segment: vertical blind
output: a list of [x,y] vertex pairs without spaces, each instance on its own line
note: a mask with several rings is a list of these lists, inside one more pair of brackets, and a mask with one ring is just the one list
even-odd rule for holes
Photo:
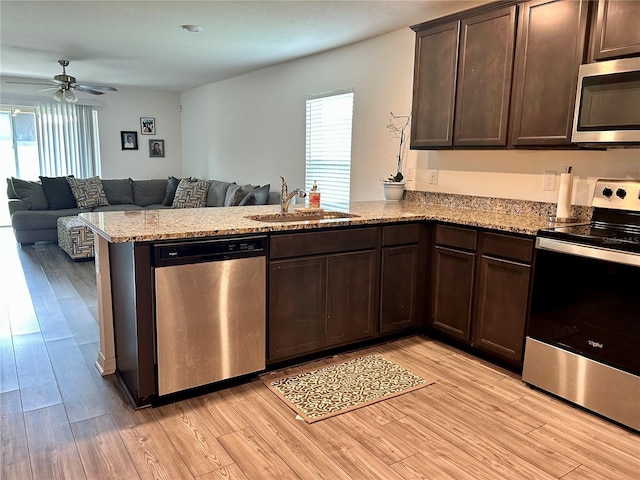
[[353,92],[349,90],[309,97],[306,102],[306,164],[305,187],[308,192],[316,180],[318,189],[321,193],[321,206],[326,209],[347,210],[350,200],[350,178],[353,110]]
[[65,103],[41,103],[37,111],[38,144],[40,163],[40,174],[44,176],[62,176],[72,174],[76,176],[85,178],[100,174],[100,158],[98,136],[97,113],[92,107]]

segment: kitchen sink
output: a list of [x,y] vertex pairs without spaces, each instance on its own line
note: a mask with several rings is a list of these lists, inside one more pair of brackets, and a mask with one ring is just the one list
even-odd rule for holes
[[281,213],[263,214],[247,216],[246,218],[253,220],[265,222],[297,222],[308,221],[331,220],[354,218],[359,217],[356,215],[340,212],[322,211],[324,212],[303,212]]

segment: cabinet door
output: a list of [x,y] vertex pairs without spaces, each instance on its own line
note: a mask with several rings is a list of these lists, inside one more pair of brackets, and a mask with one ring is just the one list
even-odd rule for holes
[[507,126],[511,85],[515,35],[516,7],[514,6],[463,20],[461,25],[460,64],[457,83],[454,146],[507,146]]
[[518,365],[522,365],[523,345],[525,334],[525,325],[528,307],[528,297],[530,277],[530,265],[495,258],[483,255],[480,260],[477,288],[474,342],[475,346],[512,362]]
[[596,61],[617,58],[624,56],[640,55],[640,2],[625,0],[599,0],[597,4],[597,11],[595,17],[595,24],[592,30],[592,39],[591,58]]
[[[324,346],[324,329],[326,288],[326,257],[312,258],[271,262],[269,284],[269,323],[268,327],[269,349],[268,356],[270,361],[280,360],[319,350]],[[250,301],[251,292],[247,292],[247,301]]]
[[449,23],[417,32],[416,37],[413,100],[413,118],[411,128],[411,148],[425,148],[441,146],[451,146],[453,139],[454,104],[458,53],[459,21]]
[[326,346],[330,346],[347,343],[372,337],[375,332],[374,312],[375,306],[375,282],[378,277],[376,273],[376,255],[374,250],[362,252],[331,255],[327,257],[327,300],[326,323]]
[[511,123],[511,142],[513,146],[570,145],[578,70],[584,56],[585,46],[588,2],[571,0],[541,0],[526,3],[521,6],[518,25],[518,39],[515,58]]
[[418,275],[418,245],[412,245],[402,247],[384,248],[382,254],[381,280],[380,327],[381,333],[389,333],[418,325],[416,313],[416,303]]
[[455,250],[443,247],[437,246],[434,249],[434,257],[432,319],[432,326],[452,337],[466,342],[470,341],[470,332],[472,297],[475,262],[475,253]]

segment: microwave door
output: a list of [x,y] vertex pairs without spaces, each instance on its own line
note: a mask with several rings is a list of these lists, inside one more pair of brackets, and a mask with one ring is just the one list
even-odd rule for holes
[[580,66],[572,138],[573,143],[586,144],[611,144],[640,145],[640,58],[633,58]]

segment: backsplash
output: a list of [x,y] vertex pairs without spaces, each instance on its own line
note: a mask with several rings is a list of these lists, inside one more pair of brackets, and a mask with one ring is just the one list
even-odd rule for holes
[[[427,205],[435,205],[474,210],[484,210],[516,215],[534,216],[547,218],[556,214],[556,204],[544,202],[498,198],[435,192],[406,190],[405,195],[405,201],[419,203]],[[571,211],[578,221],[590,221],[592,214],[592,207],[573,205]]]

